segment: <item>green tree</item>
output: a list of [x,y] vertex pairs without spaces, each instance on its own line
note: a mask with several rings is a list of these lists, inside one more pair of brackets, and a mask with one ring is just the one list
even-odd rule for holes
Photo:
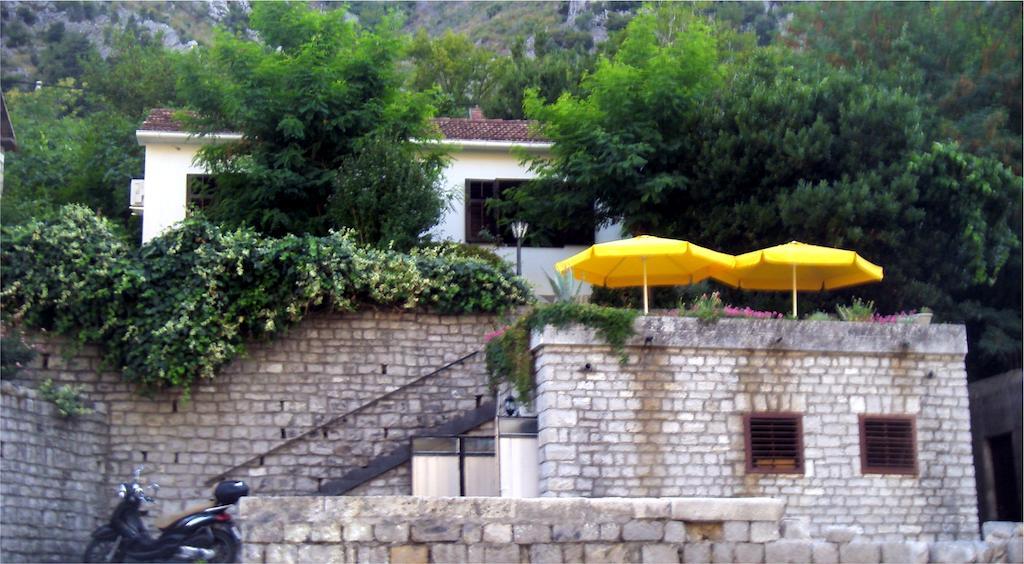
[[[494,86],[480,102],[485,114],[491,117],[506,119],[523,119],[525,92],[529,89],[536,89],[539,96],[547,102],[553,102],[564,93],[579,94],[581,79],[594,68],[596,58],[590,51],[591,43],[576,43],[575,38],[580,34],[572,34],[556,37],[542,30],[534,35],[534,51],[532,55],[527,52],[525,39],[520,35],[515,39],[510,49],[510,56],[499,60],[494,69]],[[589,34],[583,34],[589,40]]]
[[437,109],[441,116],[465,117],[468,108],[477,105],[486,97],[493,86],[494,78],[495,53],[485,48],[476,46],[464,35],[447,32],[439,38],[431,39],[422,28],[414,37],[409,54],[414,66],[411,82],[412,87],[422,91],[437,88],[441,94]]
[[259,42],[221,32],[210,49],[195,49],[179,85],[196,114],[190,125],[201,132],[232,130],[243,132],[241,142],[207,147],[200,155],[216,176],[217,196],[208,213],[213,220],[229,225],[249,225],[266,234],[323,233],[338,225],[326,210],[337,188],[337,171],[348,165],[365,137],[387,135],[390,142],[401,146],[434,134],[428,119],[432,110],[430,96],[402,89],[404,78],[398,66],[407,45],[396,17],[387,17],[371,31],[348,19],[342,9],[322,13],[301,4],[255,3],[249,22],[260,38]]
[[[82,82],[68,77],[31,92],[11,91],[7,93],[12,119],[17,128],[19,151],[7,155],[5,183],[0,219],[6,224],[20,223],[63,204],[78,203],[97,211],[134,232],[138,229],[138,219],[131,216],[127,208],[129,181],[142,175],[144,149],[137,144],[135,133],[148,108],[177,103],[175,84],[179,55],[163,47],[158,37],[140,32],[115,34],[107,58],[102,58],[90,46],[76,55],[81,65]],[[42,67],[46,76],[65,75],[66,66]]]
[[[549,222],[566,221],[574,209],[597,208],[601,221],[621,221],[630,232],[685,238],[735,254],[795,239],[857,250],[886,267],[885,283],[808,298],[805,305],[827,307],[854,294],[870,298],[888,312],[930,305],[943,320],[978,319],[971,346],[982,354],[986,315],[965,310],[962,299],[1007,277],[1007,260],[1019,247],[1020,231],[1011,222],[1020,212],[1021,179],[998,161],[966,154],[954,144],[932,143],[918,99],[898,88],[868,83],[865,71],[836,69],[768,48],[740,58],[721,49],[719,31],[671,6],[643,11],[629,25],[619,50],[583,82],[583,96],[564,96],[551,105],[532,95],[527,100],[528,115],[541,120],[544,133],[555,142],[552,160],[534,162],[544,178],[519,190],[515,200]],[[733,293],[731,299],[781,310],[785,295],[750,296]],[[1013,335],[1013,325],[1004,323],[991,341]]]
[[[693,159],[693,144],[686,141],[694,136],[696,109],[702,94],[714,88],[721,78],[715,39],[709,26],[684,7],[672,6],[642,13],[629,23],[626,37],[614,58],[601,58],[594,73],[583,80],[581,96],[563,95],[553,104],[546,104],[537,90],[529,91],[525,104],[528,116],[541,121],[544,134],[555,142],[552,161],[537,160],[533,163],[544,179],[516,195],[522,206],[544,216],[543,222],[567,227],[575,210],[585,209],[600,201],[598,220],[608,222],[624,216],[628,228],[641,233],[661,226],[665,214],[662,206],[664,197],[683,192],[684,177],[678,173],[679,158]],[[564,178],[570,186],[554,191],[546,185]]]
[[109,40],[109,52],[104,59],[96,53],[89,57],[83,76],[92,103],[130,119],[141,121],[151,108],[165,106],[177,107],[182,101],[178,95],[176,85],[183,55],[162,46],[162,34],[152,35],[144,30],[125,30],[113,33]]
[[19,151],[7,154],[3,200],[0,209],[0,218],[5,224],[20,223],[64,203],[81,203],[122,223],[128,223],[127,194],[130,179],[142,173],[142,150],[133,137],[138,123],[135,119],[109,110],[99,110],[88,113],[81,110],[85,104],[83,92],[69,79],[51,87],[46,86],[31,92],[10,91],[8,101],[13,123],[17,124]]
[[926,106],[935,110],[936,118],[931,125],[938,137],[956,139],[966,151],[997,158],[1021,175],[1022,135],[1022,6],[1020,2],[940,2],[918,3],[880,2],[801,3],[794,8],[795,15],[782,41],[841,68],[864,66],[872,72],[870,80],[900,86],[922,97]]
[[354,228],[357,241],[365,245],[384,246],[390,243],[401,249],[412,248],[420,239],[420,235],[435,225],[447,202],[441,182],[445,160],[441,154],[428,152],[410,145],[393,143],[393,135],[375,134],[361,139],[354,154],[350,155],[341,163],[336,176],[334,191],[330,198],[327,213],[334,224]]
[[64,32],[58,41],[46,45],[39,58],[40,79],[46,84],[53,84],[61,79],[68,78],[80,79],[86,70],[86,62],[95,55],[96,49],[84,34],[76,32]]

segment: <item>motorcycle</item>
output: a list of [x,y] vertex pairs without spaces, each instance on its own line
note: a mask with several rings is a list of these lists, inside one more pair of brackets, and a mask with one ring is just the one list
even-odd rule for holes
[[[122,500],[115,509],[109,523],[96,529],[85,551],[83,561],[88,563],[101,562],[237,562],[240,555],[241,541],[240,533],[227,510],[250,491],[243,481],[221,481],[214,489],[212,501],[200,507],[194,507],[157,524],[162,533],[156,538],[151,537],[142,520],[143,511],[141,507],[143,503],[154,503],[153,497],[148,496],[138,482],[143,469],[142,465],[133,472],[131,481],[119,485],[118,495]],[[151,484],[154,494],[159,490],[159,485]]]

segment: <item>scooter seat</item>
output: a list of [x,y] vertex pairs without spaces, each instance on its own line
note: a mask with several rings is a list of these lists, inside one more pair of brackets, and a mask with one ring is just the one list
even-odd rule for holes
[[168,528],[180,519],[189,515],[200,512],[214,506],[214,502],[208,501],[200,504],[189,507],[179,513],[162,516],[155,521],[156,526],[162,530]]

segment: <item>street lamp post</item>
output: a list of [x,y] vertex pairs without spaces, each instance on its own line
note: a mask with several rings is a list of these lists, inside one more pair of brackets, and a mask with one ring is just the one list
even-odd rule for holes
[[522,275],[521,262],[521,255],[522,241],[528,229],[529,225],[526,221],[517,220],[512,222],[510,226],[513,234],[516,240],[516,258],[517,260],[516,275]]

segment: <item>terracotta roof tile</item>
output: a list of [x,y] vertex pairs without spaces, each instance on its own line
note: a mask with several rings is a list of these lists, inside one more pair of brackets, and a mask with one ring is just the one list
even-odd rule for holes
[[523,120],[479,119],[452,118],[435,118],[435,122],[439,127],[444,138],[448,139],[465,140],[500,141],[531,142],[543,142],[547,141],[544,137],[530,131],[531,126],[536,122]]
[[140,127],[141,130],[152,131],[156,131],[175,132],[184,131],[182,124],[174,119],[173,115],[177,110],[166,108],[156,108],[151,110],[147,117]]
[[[503,141],[522,142],[546,142],[545,138],[530,131],[530,127],[536,122],[521,120],[447,118],[436,118],[434,121],[444,138],[455,140]],[[184,131],[182,124],[173,117],[177,110],[166,108],[154,108],[141,125],[140,130],[152,131],[175,132]]]

